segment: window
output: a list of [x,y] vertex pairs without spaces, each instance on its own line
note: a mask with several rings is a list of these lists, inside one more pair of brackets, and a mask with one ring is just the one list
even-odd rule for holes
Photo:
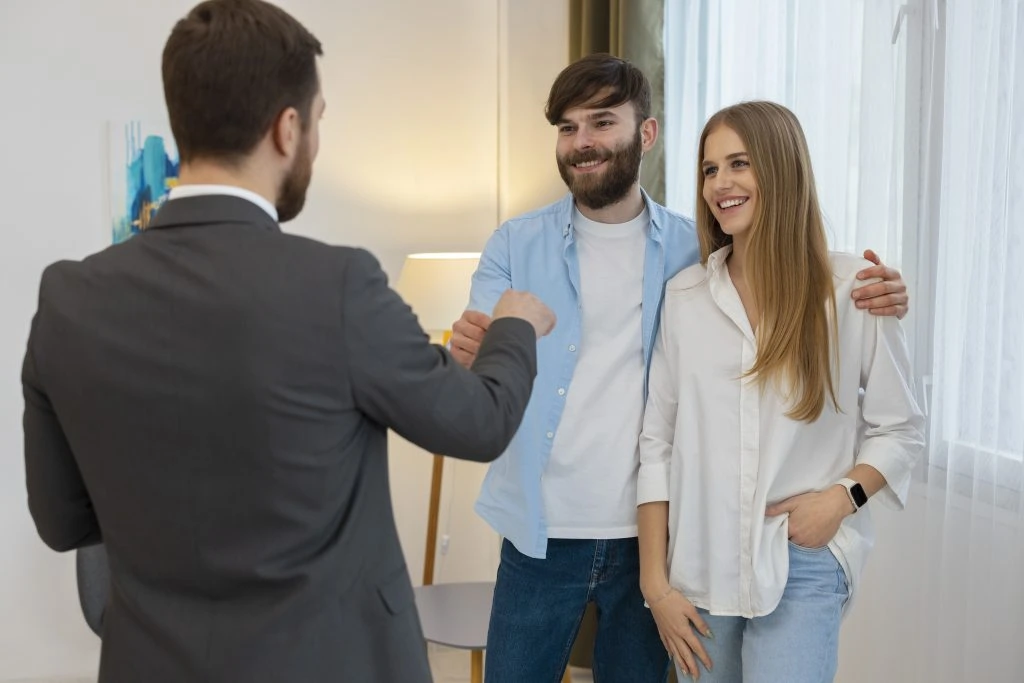
[[866,247],[875,249],[887,262],[900,263],[902,246],[902,176],[904,137],[906,39],[900,33],[893,39],[900,3],[895,0],[827,2],[787,0],[683,0],[666,3],[666,193],[669,206],[693,216],[696,181],[696,154],[700,132],[707,118],[721,108],[743,100],[766,99],[784,104],[799,117],[810,147],[820,199],[833,249],[861,253]]
[[934,286],[921,293],[933,296],[932,351],[931,457],[934,464],[960,475],[973,474],[975,491],[980,482],[1017,492],[1024,491],[1021,473],[1024,459],[1024,163],[1024,4],[1018,0],[984,0],[942,3],[933,29],[936,37],[935,61],[942,78],[925,90],[925,100],[941,133],[940,148],[931,155],[931,204],[936,207],[933,232],[921,225],[922,239],[933,259]]
[[1024,97],[1024,2],[1018,0],[943,1],[939,0],[852,0],[836,3],[813,0],[680,0],[666,3],[665,131],[667,204],[688,215],[693,215],[696,183],[696,150],[702,124],[718,109],[745,99],[768,98],[788,106],[799,117],[807,136],[832,248],[858,253],[869,247],[902,270],[912,293],[911,313],[905,321],[920,396],[931,421],[929,466],[968,478],[976,496],[979,482],[1014,492],[1019,505],[1024,457]]

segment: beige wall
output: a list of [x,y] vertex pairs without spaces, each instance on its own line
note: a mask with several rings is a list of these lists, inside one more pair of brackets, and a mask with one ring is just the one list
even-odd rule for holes
[[[328,103],[320,153],[305,213],[286,229],[335,243],[358,244],[375,252],[394,279],[407,252],[426,250],[479,250],[500,216],[547,201],[563,192],[552,162],[553,135],[540,113],[548,84],[566,60],[567,11],[563,3],[546,0],[335,0],[286,0],[280,3],[312,29],[324,43],[323,87]],[[26,510],[21,438],[20,364],[41,270],[54,259],[82,257],[108,244],[105,123],[109,120],[139,119],[161,123],[165,120],[159,76],[160,50],[172,23],[193,4],[190,0],[1,0],[0,5],[0,159],[0,201],[4,207],[4,247],[0,252],[4,325],[0,333],[3,380],[0,387],[0,533],[4,557],[0,569],[0,680],[94,675],[99,644],[79,616],[72,555],[52,554],[37,538]],[[484,468],[449,462],[442,507],[441,532],[450,535],[449,552],[439,559],[437,580],[491,577],[496,565],[496,536],[470,511]],[[414,580],[421,575],[430,457],[395,438],[391,469],[397,521]]]

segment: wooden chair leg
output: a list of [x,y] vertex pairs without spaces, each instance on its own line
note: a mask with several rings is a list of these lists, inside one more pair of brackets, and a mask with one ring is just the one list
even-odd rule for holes
[[483,650],[471,650],[471,673],[470,677],[471,683],[483,683]]
[[571,672],[569,667],[567,667],[563,675],[562,679],[562,683],[572,683],[571,678]]

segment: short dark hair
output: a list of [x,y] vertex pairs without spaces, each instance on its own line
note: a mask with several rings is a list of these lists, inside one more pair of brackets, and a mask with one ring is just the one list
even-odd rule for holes
[[565,68],[556,79],[551,88],[545,112],[547,120],[553,125],[559,122],[567,110],[589,103],[602,89],[610,89],[610,94],[589,106],[596,108],[615,107],[631,101],[636,109],[639,123],[651,116],[651,84],[641,70],[626,60],[603,53],[595,53],[584,57]]
[[254,149],[282,111],[290,107],[298,109],[304,128],[309,122],[313,100],[320,86],[315,59],[323,53],[320,42],[299,22],[282,9],[262,0],[208,0],[196,6],[175,25],[163,50],[162,71],[165,97],[171,126],[181,160],[186,163],[196,158],[214,158],[236,163]]

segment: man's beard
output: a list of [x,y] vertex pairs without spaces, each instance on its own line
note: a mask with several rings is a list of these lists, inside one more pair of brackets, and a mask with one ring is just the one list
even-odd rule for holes
[[285,223],[295,218],[303,209],[312,173],[312,161],[308,141],[305,137],[300,146],[300,150],[293,163],[292,167],[282,182],[278,194],[276,205],[279,223]]
[[[598,210],[616,203],[624,198],[638,179],[643,150],[641,133],[638,127],[635,137],[631,142],[610,151],[594,149],[578,152],[562,157],[556,156],[559,173],[578,203],[590,209]],[[573,174],[572,166],[582,162],[606,160],[607,166],[603,171],[596,174]]]

